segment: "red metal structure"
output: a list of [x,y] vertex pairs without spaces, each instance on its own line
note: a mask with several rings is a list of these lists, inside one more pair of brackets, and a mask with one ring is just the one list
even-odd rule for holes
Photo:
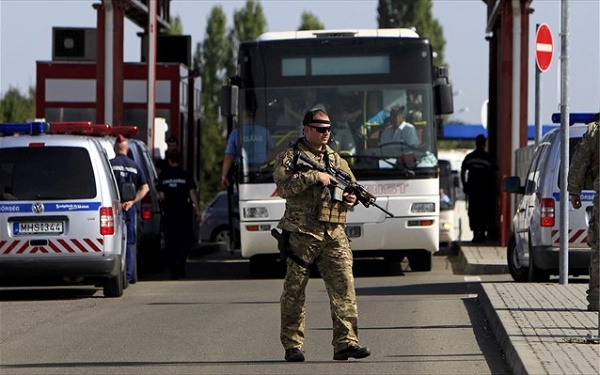
[[[97,13],[97,27],[93,29],[80,29],[54,30],[53,41],[53,61],[38,61],[36,80],[36,116],[51,121],[92,121],[96,123],[110,123],[116,125],[136,125],[141,129],[137,138],[147,141],[148,125],[152,126],[153,133],[162,131],[154,128],[154,124],[147,124],[147,97],[148,65],[143,62],[123,62],[123,34],[125,17],[146,31],[148,26],[148,0],[103,0],[93,6]],[[200,101],[200,81],[193,73],[189,63],[156,63],[155,76],[156,84],[154,106],[155,116],[165,119],[169,127],[168,133],[178,138],[184,155],[184,165],[196,175],[198,171],[198,152]],[[159,33],[168,31],[170,0],[156,0],[157,4],[157,26]],[[71,50],[62,49],[61,42],[72,46]],[[148,146],[152,151],[158,144]],[[85,38],[79,36],[85,30]],[[143,37],[141,43],[148,43]],[[162,156],[155,152],[156,157]]]
[[527,113],[529,50],[529,35],[531,6],[532,0],[483,0],[487,7],[487,39],[490,43],[489,54],[489,93],[488,124],[489,140],[488,145],[490,153],[495,156],[499,169],[497,184],[498,203],[497,210],[498,239],[501,246],[506,246],[511,229],[512,214],[511,209],[511,196],[501,191],[502,179],[514,174],[514,152],[517,148],[525,146],[527,142]]

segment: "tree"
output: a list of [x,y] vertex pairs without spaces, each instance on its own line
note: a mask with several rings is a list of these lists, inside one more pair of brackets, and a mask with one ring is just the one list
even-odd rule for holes
[[247,0],[244,8],[239,10],[234,11],[233,17],[234,19],[234,34],[238,42],[250,41],[255,39],[265,31],[267,23],[264,15],[262,6],[259,1]]
[[436,65],[445,65],[444,52],[446,43],[443,34],[443,30],[439,22],[433,18],[432,11],[432,0],[379,0],[378,9],[378,24],[380,28],[395,28],[400,27],[409,28],[414,27],[419,35],[429,39],[436,55],[434,61]]
[[22,95],[21,92],[16,88],[11,86],[0,100],[0,122],[24,122],[35,118],[35,88],[31,85],[27,96]]
[[202,81],[202,90],[201,97],[202,115],[200,134],[200,152],[201,156],[200,167],[200,189],[202,201],[209,199],[216,193],[220,182],[221,162],[225,143],[224,134],[224,127],[219,116],[220,92],[221,86],[227,83],[227,65],[232,63],[228,61],[231,48],[231,44],[227,34],[226,25],[226,16],[221,6],[214,6],[211,11],[208,20],[203,44],[199,45],[194,55],[194,69],[200,69]]
[[323,24],[316,15],[309,11],[304,11],[301,16],[301,23],[297,31],[306,30],[323,30],[324,26]]
[[234,11],[233,17],[234,21],[234,25],[229,34],[230,41],[232,47],[230,51],[230,64],[228,68],[229,77],[235,75],[235,62],[237,59],[237,51],[241,42],[250,41],[254,40],[263,33],[265,32],[267,23],[262,6],[259,1],[247,0],[244,8]]
[[179,15],[174,16],[176,17],[171,17],[170,22],[170,28],[168,32],[169,35],[183,35],[183,28],[181,19]]

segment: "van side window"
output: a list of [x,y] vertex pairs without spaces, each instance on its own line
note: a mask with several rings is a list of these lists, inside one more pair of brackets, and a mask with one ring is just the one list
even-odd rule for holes
[[[570,138],[569,147],[569,159],[566,164],[566,165],[570,165],[570,161],[572,158],[575,152],[578,145],[582,138],[580,137],[572,137]],[[562,172],[563,163],[560,161],[559,173],[557,175],[557,185],[560,190],[561,186],[560,176]]]
[[530,195],[535,193],[538,187],[541,173],[540,172],[540,161],[545,158],[541,156],[547,154],[548,144],[541,144],[536,150],[527,175],[527,179],[525,182],[525,188],[524,195]]

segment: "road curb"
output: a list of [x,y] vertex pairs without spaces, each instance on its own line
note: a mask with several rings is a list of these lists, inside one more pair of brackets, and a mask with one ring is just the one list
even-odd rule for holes
[[507,306],[496,291],[493,285],[482,284],[483,292],[478,298],[489,324],[488,325],[492,330],[505,355],[505,360],[511,369],[512,373],[516,375],[523,374],[542,374],[547,372],[538,360],[534,352],[523,333],[512,318],[510,310],[506,307],[502,308],[499,306]]
[[459,262],[465,274],[504,274],[509,273],[508,266],[505,260],[493,255],[487,255],[490,253],[499,252],[498,248],[492,247],[483,247],[459,246]]

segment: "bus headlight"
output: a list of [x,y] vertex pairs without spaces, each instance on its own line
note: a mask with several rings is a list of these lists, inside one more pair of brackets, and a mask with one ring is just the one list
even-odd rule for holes
[[421,203],[413,203],[411,206],[410,212],[413,213],[434,213],[435,211],[435,203],[429,202],[423,202]]
[[266,207],[247,207],[243,209],[244,217],[245,218],[264,218],[268,217],[268,211]]

